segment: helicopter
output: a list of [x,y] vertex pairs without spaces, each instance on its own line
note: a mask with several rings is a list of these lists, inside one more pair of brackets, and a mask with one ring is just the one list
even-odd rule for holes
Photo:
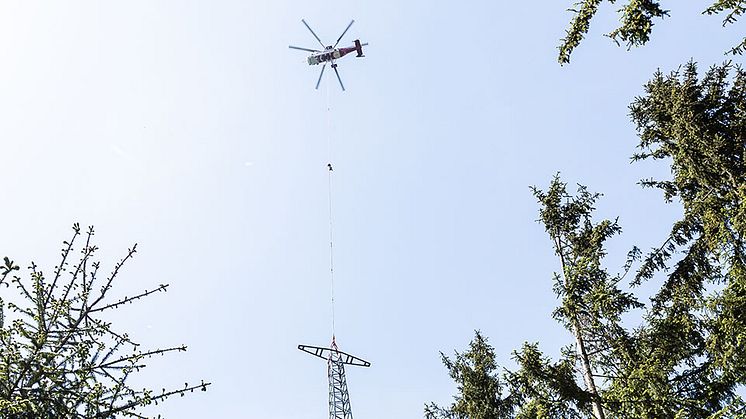
[[339,37],[333,46],[325,46],[324,44],[303,18],[301,21],[321,45],[323,49],[319,50],[308,48],[297,47],[290,45],[289,48],[299,50],[306,51],[311,53],[306,60],[309,65],[315,65],[322,64],[322,68],[318,79],[315,88],[318,89],[327,63],[330,63],[335,72],[340,85],[343,91],[346,91],[337,69],[337,64],[335,61],[352,52],[357,52],[356,57],[364,57],[362,47],[368,45],[368,43],[362,43],[356,39],[353,46],[347,47],[337,48],[338,44],[355,21],[351,21]]

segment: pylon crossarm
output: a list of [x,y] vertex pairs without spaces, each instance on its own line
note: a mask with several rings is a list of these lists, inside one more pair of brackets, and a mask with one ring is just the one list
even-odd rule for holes
[[328,348],[305,345],[298,345],[298,349],[305,352],[323,359],[328,360],[334,356],[335,360],[338,360],[345,364],[355,366],[370,367],[370,362],[338,350],[332,348]]

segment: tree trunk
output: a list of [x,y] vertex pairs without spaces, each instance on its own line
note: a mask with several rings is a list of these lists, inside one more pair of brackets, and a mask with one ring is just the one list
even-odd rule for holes
[[[589,357],[586,349],[584,340],[582,335],[580,322],[575,313],[572,313],[572,323],[573,333],[575,337],[578,352],[579,352],[582,365],[582,371],[587,391],[592,394],[592,407],[595,419],[605,419],[605,416],[599,395],[594,381]],[[554,241],[561,263],[563,276],[566,284],[567,280],[567,268],[563,244],[560,238],[559,230]]]
[[605,416],[594,380],[591,368],[589,357],[586,350],[584,341],[581,334],[580,324],[576,317],[573,322],[573,327],[577,345],[581,360],[584,380],[587,391],[593,395],[592,405],[593,411],[595,419],[605,419]]

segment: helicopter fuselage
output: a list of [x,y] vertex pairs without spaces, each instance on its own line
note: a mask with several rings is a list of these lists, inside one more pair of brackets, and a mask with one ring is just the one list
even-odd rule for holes
[[362,50],[362,45],[359,40],[355,40],[355,46],[343,48],[334,48],[328,47],[323,51],[315,52],[310,55],[307,59],[309,65],[317,65],[322,63],[331,62],[353,52],[357,52],[357,57],[363,57]]

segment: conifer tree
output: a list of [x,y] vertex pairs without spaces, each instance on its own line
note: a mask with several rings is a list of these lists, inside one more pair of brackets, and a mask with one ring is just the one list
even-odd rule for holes
[[[604,220],[594,224],[591,213],[600,194],[593,194],[581,185],[575,196],[568,195],[565,184],[557,176],[545,192],[533,187],[534,194],[541,205],[540,219],[551,239],[561,270],[554,278],[554,290],[560,302],[553,316],[569,331],[574,344],[564,349],[562,359],[554,365],[543,356],[536,345],[528,344],[514,354],[520,368],[510,379],[517,387],[521,400],[523,416],[529,418],[528,412],[545,411],[549,417],[571,416],[584,417],[589,415],[598,419],[607,418],[601,390],[598,377],[605,378],[614,372],[618,358],[627,352],[630,335],[620,324],[622,314],[641,305],[631,294],[622,291],[616,286],[621,277],[611,277],[600,263],[605,255],[604,242],[620,232],[621,228],[616,221]],[[576,375],[582,378],[576,381]],[[576,365],[578,374],[574,373]]]
[[690,63],[682,69],[665,76],[658,72],[646,86],[646,95],[635,100],[630,109],[640,137],[639,152],[633,156],[633,160],[662,159],[671,160],[671,180],[644,179],[643,186],[661,189],[667,202],[678,201],[684,206],[684,217],[675,223],[668,238],[645,258],[634,283],[650,280],[663,274],[665,279],[658,294],[653,298],[643,342],[645,362],[629,370],[628,375],[638,375],[651,361],[667,365],[667,380],[673,393],[669,399],[679,400],[684,412],[691,416],[704,417],[722,411],[743,413],[741,401],[736,394],[737,387],[746,385],[746,239],[746,72],[727,63],[711,68],[700,81],[695,63]]
[[[153,356],[186,350],[186,346],[150,349],[144,349],[127,334],[113,328],[101,315],[165,290],[169,285],[164,284],[136,295],[112,300],[111,293],[120,271],[136,252],[135,244],[108,274],[101,273],[101,264],[94,259],[98,248],[92,241],[94,231],[91,226],[83,236],[84,241],[77,261],[73,261],[76,242],[81,240],[81,228],[75,223],[72,240],[64,242],[60,262],[49,277],[36,265],[31,263],[29,280],[18,276],[19,266],[6,257],[0,269],[0,309],[0,417],[11,419],[30,419],[143,417],[141,407],[198,389],[204,391],[210,383],[203,382],[169,390],[134,389],[127,384],[128,378],[145,367],[147,360]],[[17,295],[8,295],[9,290],[18,290]]]
[[458,393],[454,401],[449,407],[443,408],[434,403],[425,406],[425,417],[429,419],[486,419],[509,418],[513,410],[511,400],[502,396],[506,386],[496,372],[497,366],[493,349],[480,332],[476,331],[468,351],[461,353],[456,352],[455,357],[451,359],[441,353],[442,362],[446,367],[451,378],[457,383]]

